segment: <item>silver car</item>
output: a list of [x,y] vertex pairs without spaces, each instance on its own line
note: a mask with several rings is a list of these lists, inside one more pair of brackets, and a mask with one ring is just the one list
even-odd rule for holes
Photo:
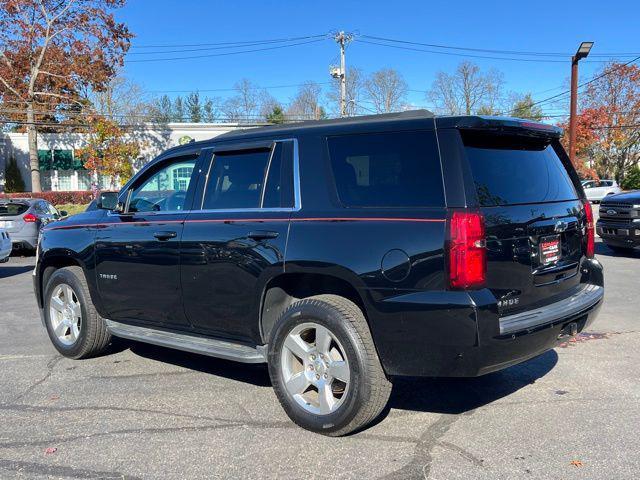
[[603,179],[598,181],[594,180],[586,180],[581,182],[587,199],[592,202],[597,203],[603,200],[606,196],[621,193],[621,189],[615,180],[607,180]]
[[12,244],[16,248],[24,248],[30,250],[36,250],[39,233],[42,226],[50,222],[57,220],[66,214],[66,212],[59,212],[55,207],[45,200],[37,199],[25,199],[14,198],[10,199],[0,199],[0,228],[4,228],[10,235]]
[[11,239],[8,232],[4,228],[0,228],[0,263],[8,262],[12,249],[12,244]]

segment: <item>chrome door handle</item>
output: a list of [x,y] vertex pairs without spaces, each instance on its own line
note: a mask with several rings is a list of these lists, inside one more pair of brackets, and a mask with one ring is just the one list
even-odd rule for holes
[[166,241],[173,238],[177,237],[177,232],[171,231],[162,231],[158,232],[155,232],[154,235],[155,238],[161,241]]
[[267,231],[259,230],[257,231],[251,231],[247,236],[252,239],[255,240],[274,239],[278,237],[279,233],[280,232],[272,231]]

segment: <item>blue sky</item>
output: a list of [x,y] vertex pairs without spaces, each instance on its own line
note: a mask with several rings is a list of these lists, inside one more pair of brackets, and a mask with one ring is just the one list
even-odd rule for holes
[[[582,40],[596,41],[592,54],[617,52],[640,52],[638,29],[640,3],[631,1],[604,2],[591,0],[546,2],[488,1],[326,1],[287,1],[129,0],[127,6],[117,12],[118,19],[126,22],[136,35],[131,53],[163,50],[143,47],[153,45],[213,43],[247,41],[321,34],[341,29],[361,35],[379,36],[409,41],[486,49],[573,53]],[[230,88],[239,78],[247,78],[262,86],[298,84],[306,81],[329,82],[328,65],[337,61],[338,46],[328,39],[320,42],[287,48],[236,55],[165,62],[126,63],[125,75],[152,92],[179,90],[204,90]],[[436,71],[452,72],[463,57],[416,52],[366,44],[357,36],[347,51],[347,63],[371,72],[383,67],[391,67],[401,71],[412,90],[429,90]],[[544,63],[468,58],[485,69],[496,68],[503,72],[507,90],[532,93],[537,100],[559,92],[568,85],[569,58],[563,63]],[[215,50],[161,55],[128,55],[128,60],[182,56],[222,52]],[[275,97],[286,103],[295,93],[296,87],[269,90]],[[582,80],[588,79],[602,63],[580,63]],[[416,105],[429,104],[422,92],[410,92],[409,100]],[[231,93],[203,91],[204,95],[225,97]]]

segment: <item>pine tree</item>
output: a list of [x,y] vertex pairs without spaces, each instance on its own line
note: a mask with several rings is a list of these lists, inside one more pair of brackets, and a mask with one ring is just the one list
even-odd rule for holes
[[216,119],[216,113],[214,103],[210,98],[207,98],[204,103],[203,108],[203,113],[204,121],[208,123],[213,123]]
[[200,101],[199,92],[192,92],[187,96],[186,103],[186,107],[189,118],[191,122],[196,123],[201,123],[203,114],[202,107]]
[[174,101],[173,107],[172,118],[172,122],[184,122],[185,114],[185,110],[183,101],[182,97],[178,96]]
[[266,115],[266,121],[273,124],[280,124],[285,123],[285,117],[283,109],[279,106],[275,105],[269,114]]
[[170,98],[165,94],[158,99],[155,103],[154,107],[156,120],[161,123],[169,123],[172,119],[172,112],[173,106]]
[[5,192],[9,193],[24,192],[25,190],[25,184],[19,169],[16,159],[14,157],[10,157],[5,167]]

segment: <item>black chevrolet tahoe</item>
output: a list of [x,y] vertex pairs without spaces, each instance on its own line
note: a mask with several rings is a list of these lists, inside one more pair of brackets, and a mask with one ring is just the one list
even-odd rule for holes
[[630,192],[611,195],[602,200],[599,211],[599,219],[597,223],[597,232],[607,246],[615,251],[622,253],[631,253],[635,248],[640,246],[640,190]]
[[47,226],[41,237],[33,279],[36,296],[49,337],[61,355],[78,359],[102,353],[114,336],[246,363],[266,363],[276,395],[292,421],[307,429],[336,437],[362,428],[379,416],[389,397],[394,376],[480,376],[535,357],[586,328],[594,320],[603,300],[603,269],[594,256],[594,219],[576,174],[560,144],[558,128],[522,120],[477,116],[437,117],[425,111],[302,123],[243,130],[174,148],[149,163],[117,193],[103,193],[96,209]]

